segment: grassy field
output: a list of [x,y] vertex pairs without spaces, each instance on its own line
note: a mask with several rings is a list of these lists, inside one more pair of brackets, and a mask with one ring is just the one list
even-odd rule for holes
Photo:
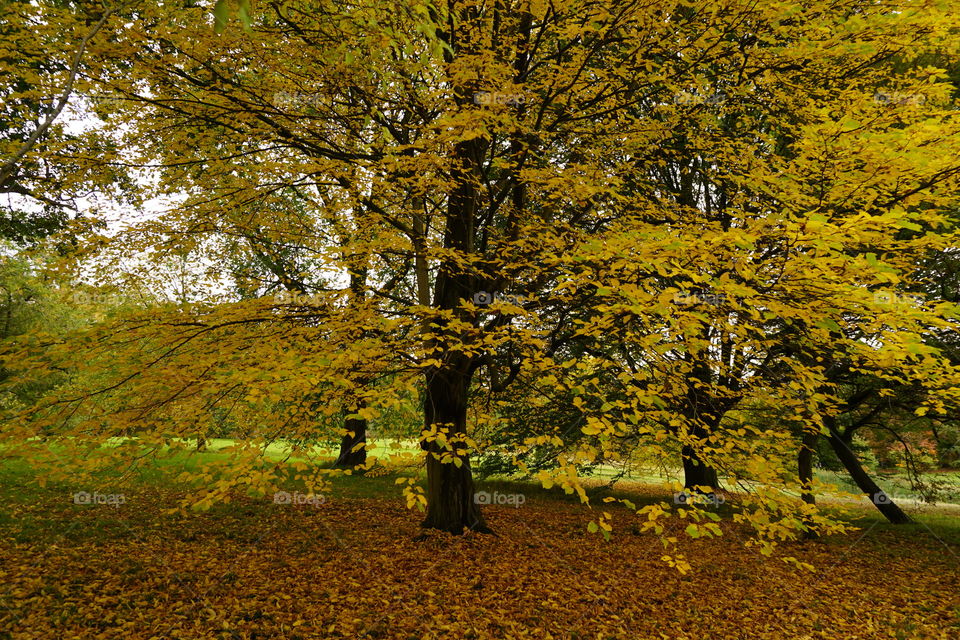
[[[396,480],[399,474],[417,473],[417,467],[385,468],[374,474],[335,477],[321,504],[274,504],[270,498],[239,497],[201,513],[167,515],[184,490],[169,481],[171,469],[215,457],[226,442],[212,442],[207,452],[170,461],[129,478],[122,487],[100,489],[124,494],[123,504],[74,504],[72,494],[89,488],[65,482],[40,487],[24,461],[6,458],[0,468],[0,639],[107,638],[139,639],[488,638],[638,639],[649,638],[960,638],[960,517],[952,506],[906,505],[918,524],[894,527],[882,522],[872,505],[827,501],[826,509],[845,512],[860,529],[848,535],[782,544],[784,552],[816,567],[812,574],[743,547],[749,532],[724,517],[722,538],[692,541],[676,531],[693,570],[684,575],[662,563],[658,538],[641,532],[635,515],[613,508],[614,535],[609,542],[586,531],[585,524],[595,513],[572,497],[513,479],[481,481],[477,490],[524,496],[522,505],[488,505],[484,510],[497,536],[421,533],[419,511],[405,509]],[[670,489],[651,477],[619,482],[614,491],[641,504],[670,498]],[[601,496],[604,477],[588,481]]]

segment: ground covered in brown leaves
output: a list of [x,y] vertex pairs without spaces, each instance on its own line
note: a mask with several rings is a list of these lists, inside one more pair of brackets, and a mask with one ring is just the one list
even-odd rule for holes
[[645,639],[650,638],[960,638],[960,582],[956,549],[929,535],[906,536],[880,528],[865,529],[843,538],[791,545],[790,554],[817,567],[813,574],[745,549],[727,522],[725,539],[684,541],[684,550],[695,569],[685,576],[662,564],[663,547],[653,535],[639,533],[623,513],[610,543],[584,529],[589,514],[582,508],[559,502],[533,501],[518,508],[490,505],[485,512],[499,536],[429,534],[418,537],[419,512],[406,510],[399,501],[375,499],[331,500],[321,506],[274,504],[250,499],[187,518],[161,515],[174,496],[145,491],[118,507],[75,505],[62,497],[18,506],[0,526],[0,639],[200,639],[429,638]]

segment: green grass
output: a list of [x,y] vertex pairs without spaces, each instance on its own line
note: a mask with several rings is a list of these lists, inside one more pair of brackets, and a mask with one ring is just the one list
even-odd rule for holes
[[[161,526],[160,522],[129,507],[92,509],[86,505],[74,505],[71,498],[75,491],[92,489],[70,481],[50,482],[41,488],[34,468],[24,459],[7,456],[0,459],[0,527],[16,529],[15,540],[109,538],[130,534],[131,529]],[[104,475],[98,491],[102,493],[129,493],[138,495],[138,500],[151,498],[170,502],[170,495],[188,489],[174,480],[182,471],[197,471],[204,462],[225,461],[229,455],[222,450],[234,443],[230,439],[209,440],[204,451],[186,450],[150,460],[121,484],[115,485],[120,473]],[[960,545],[960,510],[916,505],[903,505],[919,523],[912,525],[890,526],[869,503],[843,503],[826,495],[819,498],[821,506],[828,514],[852,520],[853,524],[877,534],[932,536],[949,544]],[[396,483],[397,477],[416,477],[423,485],[424,473],[415,441],[407,441],[373,448],[371,455],[398,453],[407,456],[398,465],[387,459],[372,473],[331,474],[328,499],[400,499],[401,490]],[[598,504],[606,496],[629,499],[639,506],[672,499],[669,481],[677,478],[673,473],[633,472],[610,489],[609,482],[616,472],[611,467],[583,480],[592,504]],[[523,494],[525,503],[546,506],[580,503],[579,497],[555,488],[545,489],[537,483],[513,477],[490,477],[476,480],[476,490],[504,494]],[[220,503],[210,509],[209,518],[241,517],[246,512],[233,503]],[[878,479],[890,495],[899,495],[907,479],[893,475],[884,475]],[[859,493],[847,478],[819,470],[819,478],[852,493]],[[280,482],[287,491],[306,491],[303,482],[294,480],[291,473]],[[282,443],[268,448],[267,459],[280,459],[289,453]],[[944,481],[960,486],[960,474],[941,474]],[[717,512],[725,518],[733,514],[730,505],[721,505]],[[40,503],[57,505],[53,510],[31,508]],[[334,458],[321,458],[321,466],[328,466]],[[79,513],[86,517],[76,518],[61,518]],[[268,495],[257,498],[269,503]]]

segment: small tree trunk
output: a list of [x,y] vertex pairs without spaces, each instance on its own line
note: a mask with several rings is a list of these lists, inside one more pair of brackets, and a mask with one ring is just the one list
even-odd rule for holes
[[366,463],[366,439],[367,421],[363,418],[349,418],[345,421],[344,426],[348,433],[343,436],[338,457],[334,465],[338,467],[353,468]]
[[[335,463],[335,467],[353,468],[366,463],[366,449],[367,419],[360,417],[353,417],[345,420],[344,427],[347,432],[342,439],[339,455]],[[344,255],[344,260],[350,267],[350,294],[351,304],[357,304],[365,301],[365,290],[368,271],[368,256],[362,253]],[[365,398],[355,398],[357,412],[367,407]],[[371,381],[365,378],[361,378],[356,381],[359,386],[364,387]],[[361,331],[357,338],[362,337],[365,332]]]
[[[460,535],[466,529],[484,533],[491,533],[474,498],[474,485],[468,455],[459,456],[460,465],[442,462],[436,457],[450,452],[434,441],[422,445],[427,452],[426,468],[427,472],[427,511],[422,527],[437,529]],[[445,434],[448,439],[464,436],[466,427],[467,399],[470,377],[466,366],[436,369],[428,375],[424,409],[426,430],[431,431],[435,429]],[[455,453],[463,453],[464,447],[461,442],[455,446]]]
[[906,524],[914,522],[902,509],[891,500],[873,480],[865,470],[847,442],[842,439],[830,424],[831,435],[828,440],[835,453],[861,491],[868,495],[879,511],[893,524]]
[[805,432],[803,436],[800,449],[798,455],[798,478],[801,485],[801,499],[806,503],[811,505],[815,504],[815,497],[812,492],[813,472],[813,455],[819,434]]
[[[810,432],[804,432],[798,454],[798,477],[801,487],[801,500],[807,504],[815,506],[815,496],[812,491],[813,475],[813,455],[819,434]],[[802,536],[808,539],[818,538],[818,533],[812,528],[812,524],[808,517],[803,517],[804,523],[808,527]]]

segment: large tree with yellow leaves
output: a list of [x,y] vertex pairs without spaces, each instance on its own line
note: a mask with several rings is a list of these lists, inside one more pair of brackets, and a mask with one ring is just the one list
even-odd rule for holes
[[[584,497],[576,465],[619,457],[617,443],[632,437],[657,450],[683,449],[688,488],[716,489],[718,471],[750,488],[741,513],[770,539],[828,521],[792,518],[813,508],[776,488],[796,482],[782,462],[796,453],[796,434],[786,427],[757,431],[734,408],[774,401],[817,431],[839,404],[819,353],[840,352],[852,367],[898,380],[935,381],[934,406],[948,406],[957,372],[921,336],[932,328],[951,331],[955,308],[932,300],[906,309],[887,305],[924,256],[953,247],[954,226],[941,210],[951,203],[960,167],[955,106],[943,70],[909,62],[947,45],[957,21],[943,2],[558,1],[338,2],[295,0],[254,6],[249,28],[213,32],[208,6],[134,3],[119,9],[89,43],[90,68],[77,84],[126,144],[128,162],[157,169],[159,195],[176,196],[169,210],[88,246],[101,262],[136,254],[158,261],[189,251],[208,258],[214,276],[242,239],[262,254],[290,296],[226,300],[211,296],[188,307],[152,309],[119,319],[21,361],[36,373],[79,357],[99,368],[6,429],[11,438],[41,433],[73,444],[136,434],[135,450],[172,446],[172,436],[192,434],[210,408],[229,406],[260,425],[240,439],[234,464],[202,500],[220,498],[238,485],[269,487],[277,475],[257,457],[273,438],[305,443],[319,413],[344,409],[356,419],[371,419],[420,389],[428,484],[424,496],[409,488],[410,503],[425,502],[427,526],[455,532],[488,530],[473,495],[470,454],[483,446],[474,429],[497,421],[496,404],[471,402],[539,384],[563,393],[584,416],[583,434],[540,479]],[[513,449],[566,442],[549,424]],[[653,528],[665,509],[658,505],[639,509]],[[51,22],[79,19],[50,11]]]

